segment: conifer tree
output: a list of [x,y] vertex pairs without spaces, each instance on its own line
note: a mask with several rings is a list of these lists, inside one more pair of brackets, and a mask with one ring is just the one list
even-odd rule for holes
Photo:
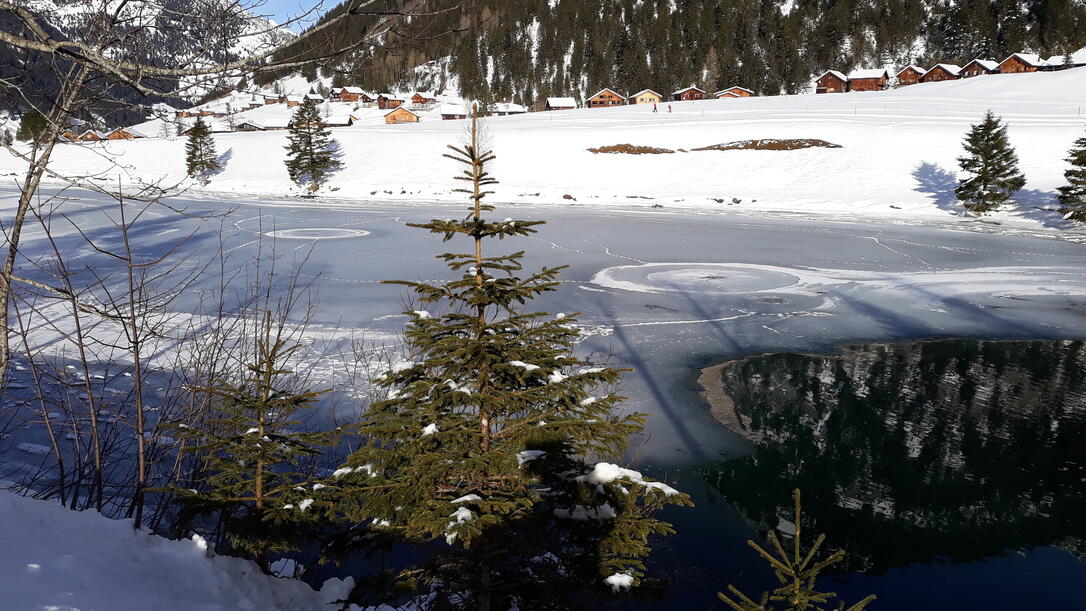
[[336,156],[330,134],[322,125],[319,109],[313,100],[306,98],[296,111],[290,123],[288,153],[286,164],[290,178],[297,183],[308,183],[310,193],[316,192],[327,175],[338,169],[342,165]]
[[579,333],[575,316],[521,311],[521,307],[542,293],[557,289],[560,268],[545,268],[521,278],[523,252],[489,256],[484,247],[492,241],[533,235],[542,221],[490,220],[484,216],[495,207],[482,203],[493,180],[486,167],[495,157],[481,140],[476,107],[467,143],[445,155],[466,167],[460,177],[471,205],[465,218],[410,224],[448,240],[466,236],[474,247],[467,254],[448,253],[438,256],[458,277],[443,284],[396,282],[413,288],[419,302],[442,312],[410,311],[405,333],[408,359],[396,364],[375,383],[387,390],[387,399],[372,404],[359,425],[365,444],[352,454],[334,482],[340,511],[352,522],[372,521],[413,541],[443,540],[452,548],[432,564],[407,575],[450,608],[500,609],[569,594],[557,579],[572,581],[580,587],[622,590],[639,584],[651,536],[672,533],[670,525],[652,517],[652,511],[665,504],[690,505],[687,495],[604,460],[622,455],[628,436],[642,430],[644,415],[615,413],[624,398],[614,393],[622,371],[588,362],[571,354]]
[[208,182],[211,174],[220,169],[215,148],[215,143],[208,126],[202,117],[198,117],[189,132],[189,136],[186,145],[186,167],[188,176],[201,179],[204,184]]
[[1064,172],[1068,184],[1058,188],[1059,194],[1057,198],[1061,206],[1060,211],[1067,218],[1086,223],[1086,135],[1076,140],[1066,160],[1072,166]]
[[217,514],[221,519],[225,535],[234,549],[250,555],[266,573],[269,569],[269,553],[297,549],[305,542],[306,527],[316,524],[318,513],[309,509],[320,486],[318,478],[298,471],[305,462],[321,455],[321,448],[336,444],[334,432],[301,432],[295,430],[299,411],[310,408],[323,391],[296,389],[286,364],[299,346],[290,344],[279,333],[267,311],[258,327],[253,360],[242,380],[225,382],[205,390],[216,398],[215,417],[197,425],[177,423],[172,426],[184,443],[184,450],[202,458],[204,472],[209,473],[203,490],[173,489],[183,507],[182,522],[189,522],[198,515]]
[[35,110],[31,110],[23,114],[21,117],[16,137],[19,141],[36,141],[47,127],[47,120],[41,113]]
[[1005,203],[1025,185],[1025,179],[1018,167],[1018,158],[1008,139],[1006,126],[989,110],[981,123],[972,126],[964,141],[966,155],[958,159],[961,169],[973,175],[962,180],[956,191],[957,196],[967,210],[978,215],[984,215]]

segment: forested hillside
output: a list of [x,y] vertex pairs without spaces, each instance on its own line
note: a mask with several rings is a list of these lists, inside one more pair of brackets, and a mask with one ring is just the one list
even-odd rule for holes
[[[339,65],[320,68],[325,75],[340,73],[338,80],[373,88],[439,88],[454,78],[465,96],[482,99],[505,99],[531,104],[548,95],[588,95],[605,86],[627,93],[649,87],[664,93],[695,82],[709,89],[739,84],[764,94],[801,92],[815,72],[830,68],[845,70],[864,65],[968,61],[975,57],[999,58],[1024,49],[1048,56],[1062,54],[1086,45],[1086,3],[1082,0],[470,0],[389,0],[387,8],[445,12],[398,23],[385,38],[388,48],[353,54]],[[349,27],[361,31],[371,25],[359,20]],[[359,32],[343,31],[341,37],[351,40]],[[412,69],[429,61],[435,62],[422,71]]]

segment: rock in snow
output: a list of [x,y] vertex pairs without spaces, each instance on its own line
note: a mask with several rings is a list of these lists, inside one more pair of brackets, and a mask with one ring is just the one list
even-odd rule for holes
[[354,583],[351,579],[328,579],[319,592],[297,579],[281,579],[262,574],[252,561],[222,556],[208,557],[205,542],[197,536],[190,540],[169,540],[143,531],[133,531],[131,520],[110,520],[92,511],[73,512],[52,501],[33,500],[0,490],[0,548],[0,589],[3,609],[108,609],[112,611],[167,609],[178,611],[220,609],[272,610],[276,609],[309,610],[327,609],[329,604],[346,596]]

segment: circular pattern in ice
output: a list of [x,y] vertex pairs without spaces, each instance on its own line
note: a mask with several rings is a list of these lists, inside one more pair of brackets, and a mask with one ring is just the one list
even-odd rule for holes
[[294,228],[292,229],[284,229],[265,232],[266,235],[277,238],[286,239],[311,240],[338,239],[362,237],[369,235],[369,231],[358,229],[334,228]]
[[800,275],[770,266],[730,263],[648,263],[641,265],[618,266],[602,270],[595,275],[592,282],[604,287],[637,292],[663,293],[726,294],[747,293],[785,289],[801,283]]

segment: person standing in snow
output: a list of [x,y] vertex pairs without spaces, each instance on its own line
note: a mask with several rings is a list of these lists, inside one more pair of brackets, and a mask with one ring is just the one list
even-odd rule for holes
[[669,115],[672,111],[672,108],[670,104],[669,103],[668,107],[667,107]]
[[657,105],[654,101],[652,108],[652,112],[655,113],[657,112]]

